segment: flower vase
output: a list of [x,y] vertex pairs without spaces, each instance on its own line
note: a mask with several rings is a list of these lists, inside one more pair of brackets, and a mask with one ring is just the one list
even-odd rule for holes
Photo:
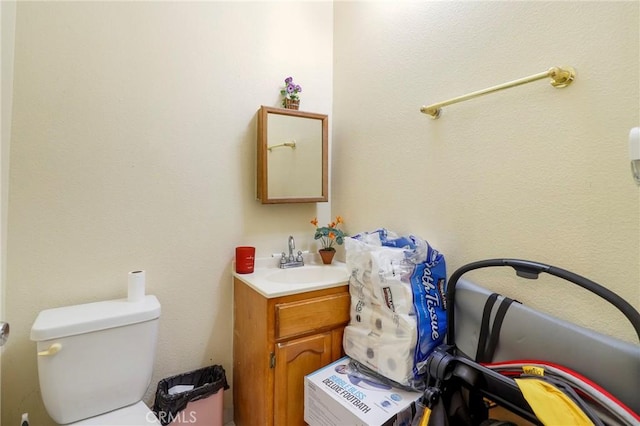
[[284,101],[284,105],[286,109],[290,109],[297,110],[299,109],[299,104],[300,100],[298,99],[293,99],[285,98]]
[[331,264],[334,256],[335,254],[335,249],[320,249],[319,252],[320,255],[324,264]]

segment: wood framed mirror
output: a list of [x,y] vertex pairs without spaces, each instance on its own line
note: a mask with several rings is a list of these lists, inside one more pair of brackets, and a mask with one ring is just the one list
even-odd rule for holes
[[257,156],[257,198],[262,204],[328,202],[328,115],[262,106],[258,113]]

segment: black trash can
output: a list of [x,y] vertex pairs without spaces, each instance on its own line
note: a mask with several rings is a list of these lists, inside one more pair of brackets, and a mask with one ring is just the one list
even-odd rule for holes
[[153,411],[163,426],[170,425],[223,426],[223,391],[229,388],[223,367],[219,365],[207,367],[159,380],[153,407]]

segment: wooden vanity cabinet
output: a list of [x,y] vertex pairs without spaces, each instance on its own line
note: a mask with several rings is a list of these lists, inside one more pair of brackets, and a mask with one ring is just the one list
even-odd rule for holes
[[280,426],[304,425],[304,376],[319,369],[343,356],[342,344],[343,330],[349,321],[350,299],[347,285],[326,289],[272,298],[266,298],[239,279],[234,278],[234,303],[233,380],[234,422],[236,426],[253,426],[257,425]]

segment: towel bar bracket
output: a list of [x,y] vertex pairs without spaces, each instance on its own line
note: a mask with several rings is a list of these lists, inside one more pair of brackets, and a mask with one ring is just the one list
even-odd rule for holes
[[565,68],[552,67],[548,72],[551,79],[550,83],[553,87],[558,88],[563,88],[571,84],[575,78],[576,74],[574,67],[563,67]]

